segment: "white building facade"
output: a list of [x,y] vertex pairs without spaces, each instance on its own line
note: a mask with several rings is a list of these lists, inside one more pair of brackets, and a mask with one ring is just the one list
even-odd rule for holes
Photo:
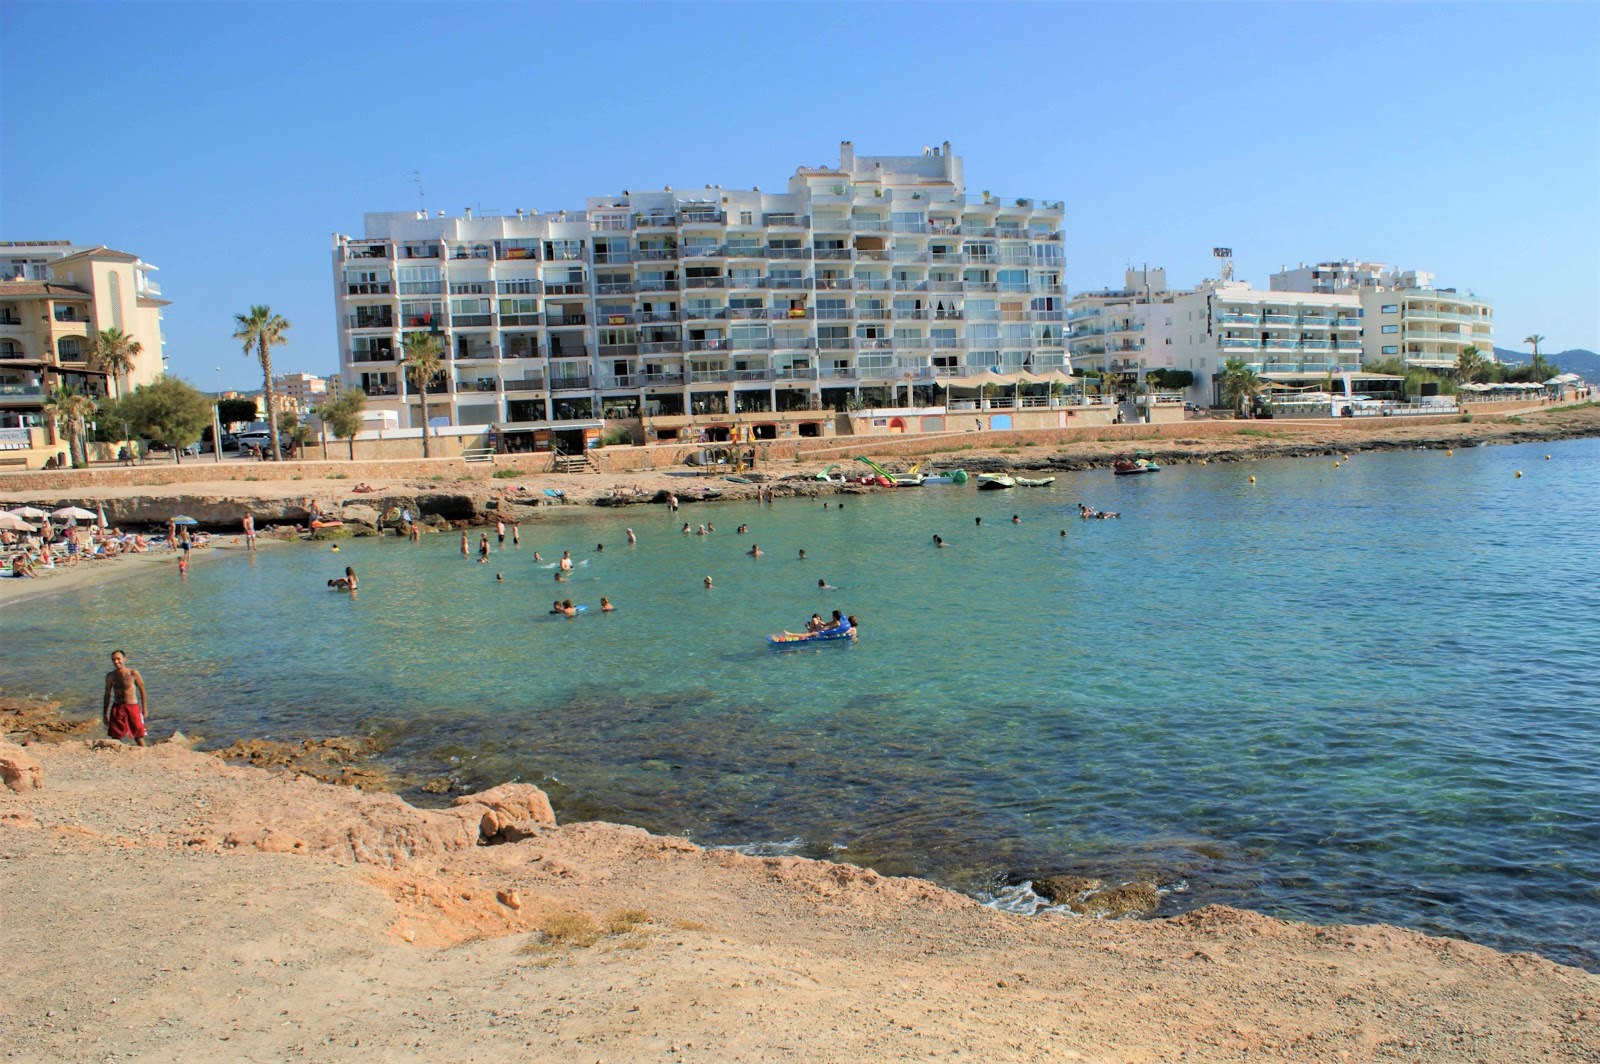
[[799,169],[782,193],[725,189],[661,190],[591,198],[582,210],[475,218],[409,213],[367,214],[363,237],[335,236],[332,248],[343,384],[364,390],[373,409],[393,409],[405,426],[420,426],[420,404],[401,364],[406,333],[433,331],[445,347],[445,370],[429,389],[429,416],[463,426],[492,425],[507,433],[583,431],[611,419],[638,420],[651,435],[695,414],[835,410],[916,395],[931,403],[935,389],[1003,373],[1066,377],[1067,369],[1061,203],[966,194],[962,162],[946,145],[912,156],[858,157],[846,141],[837,166]]
[[1494,360],[1493,309],[1491,302],[1468,291],[1435,286],[1433,274],[1418,270],[1398,271],[1379,263],[1342,260],[1280,271],[1270,279],[1273,291],[1350,293],[1358,297],[1364,322],[1363,359],[1366,363],[1399,358],[1406,367],[1439,371],[1457,368],[1462,351],[1474,346],[1485,359]]

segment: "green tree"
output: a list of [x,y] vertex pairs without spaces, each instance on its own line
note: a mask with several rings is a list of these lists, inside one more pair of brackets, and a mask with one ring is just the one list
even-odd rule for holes
[[1486,362],[1479,348],[1474,345],[1469,345],[1459,355],[1457,364],[1458,376],[1461,383],[1470,383],[1479,379],[1484,373]]
[[142,344],[118,328],[111,328],[100,331],[90,338],[88,349],[89,360],[106,371],[112,384],[112,394],[119,397],[125,390],[125,381],[137,358],[142,352]]
[[85,425],[96,409],[94,400],[69,385],[59,384],[50,394],[44,405],[44,413],[51,427],[53,442],[58,442],[63,428],[67,436],[71,463],[74,468],[81,468],[87,465],[87,454],[83,438]]
[[[269,414],[275,408],[271,354],[272,347],[286,343],[285,334],[290,327],[288,322],[265,305],[253,305],[248,313],[235,315],[237,328],[233,336],[242,343],[246,357],[254,356],[258,358],[263,372],[265,407]],[[271,451],[274,461],[281,458],[277,436],[273,433],[270,440]]]
[[1537,334],[1532,334],[1524,338],[1522,342],[1531,346],[1533,355],[1533,361],[1538,362],[1540,358],[1540,346],[1546,339],[1543,335]]
[[438,336],[429,332],[416,331],[407,334],[404,339],[405,354],[403,362],[408,379],[419,395],[421,403],[423,458],[429,457],[429,404],[427,387],[438,374],[442,363],[442,345]]
[[289,441],[291,449],[291,457],[298,458],[303,457],[303,449],[305,444],[311,441],[313,435],[310,430],[301,420],[297,412],[293,410],[281,410],[276,420],[276,426],[278,434]]
[[1241,359],[1230,358],[1224,363],[1222,375],[1222,396],[1224,403],[1234,409],[1236,413],[1247,415],[1250,403],[1263,391],[1264,385],[1258,374]]
[[90,434],[92,441],[100,443],[120,442],[129,438],[131,424],[124,408],[124,399],[106,397],[98,400],[93,418],[94,425]]
[[366,394],[358,389],[351,388],[344,391],[336,398],[328,400],[317,408],[316,413],[336,438],[344,438],[348,441],[350,461],[354,461],[353,439],[363,426],[362,412],[366,404]]
[[254,399],[226,398],[218,402],[218,418],[226,430],[231,424],[255,422],[259,413],[259,409]]
[[179,378],[163,375],[152,383],[140,386],[124,399],[124,409],[139,434],[172,448],[176,460],[181,464],[182,449],[196,442],[212,420],[212,402],[206,395]]

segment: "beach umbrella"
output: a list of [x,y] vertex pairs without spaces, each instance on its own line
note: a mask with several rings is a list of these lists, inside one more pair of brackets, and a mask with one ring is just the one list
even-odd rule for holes
[[36,527],[13,513],[0,513],[0,529],[15,531],[35,531]]
[[91,520],[97,517],[95,513],[76,506],[70,506],[53,511],[50,516],[63,519]]
[[106,517],[103,502],[97,503],[97,518],[99,526],[103,529],[109,526]]
[[8,511],[13,515],[27,519],[42,518],[48,516],[47,512],[35,507],[25,505]]
[[171,518],[171,522],[176,525],[183,525],[190,526],[197,525],[198,521],[191,517],[183,515],[179,515]]

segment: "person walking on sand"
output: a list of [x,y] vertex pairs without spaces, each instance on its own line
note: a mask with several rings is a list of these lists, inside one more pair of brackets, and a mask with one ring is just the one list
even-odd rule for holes
[[252,513],[246,512],[243,518],[243,529],[246,541],[247,549],[252,551],[256,549],[256,530]]
[[102,718],[111,739],[120,740],[131,738],[141,747],[145,745],[146,723],[148,716],[148,697],[142,677],[138,671],[127,667],[125,652],[117,650],[110,655],[114,668],[106,674],[103,701]]

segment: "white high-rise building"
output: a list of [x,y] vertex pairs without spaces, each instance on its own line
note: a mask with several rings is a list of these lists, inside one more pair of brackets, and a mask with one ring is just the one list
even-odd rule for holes
[[1492,303],[1468,291],[1436,287],[1431,272],[1390,270],[1385,264],[1343,260],[1283,270],[1270,278],[1273,291],[1306,292],[1346,292],[1358,297],[1364,324],[1363,362],[1372,362],[1400,358],[1407,367],[1439,371],[1457,368],[1462,351],[1474,346],[1485,359],[1494,360]]
[[333,251],[342,377],[368,394],[371,408],[396,410],[406,426],[420,425],[420,404],[400,365],[407,332],[433,331],[446,347],[445,369],[430,389],[429,416],[458,425],[495,425],[506,435],[539,434],[570,446],[606,419],[639,420],[648,438],[670,438],[701,415],[768,414],[751,434],[773,433],[794,412],[891,403],[904,396],[929,404],[942,385],[979,385],[993,372],[1067,373],[1061,203],[966,194],[962,162],[946,144],[911,156],[857,156],[845,141],[838,166],[800,167],[783,193],[706,188],[636,191],[589,199],[583,210],[480,217],[407,212],[366,215],[363,237],[334,236]]

